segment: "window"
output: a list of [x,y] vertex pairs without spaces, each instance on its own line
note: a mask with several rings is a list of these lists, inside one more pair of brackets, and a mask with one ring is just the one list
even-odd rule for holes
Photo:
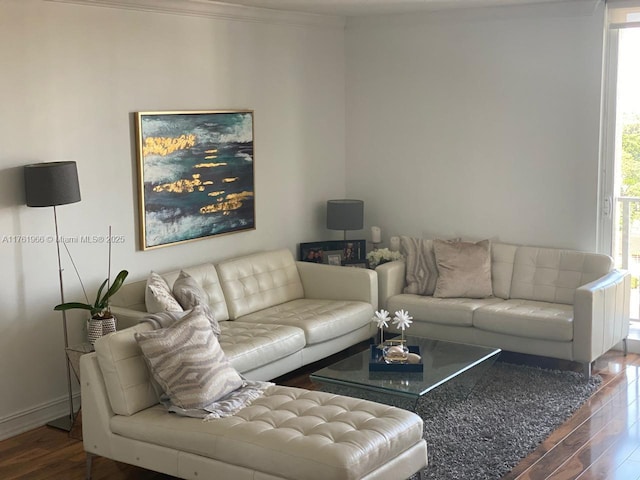
[[617,267],[629,270],[632,274],[632,289],[630,311],[632,326],[640,334],[640,138],[640,43],[640,2],[618,1],[608,1],[608,24],[604,111],[602,188],[601,237],[600,250],[613,255]]

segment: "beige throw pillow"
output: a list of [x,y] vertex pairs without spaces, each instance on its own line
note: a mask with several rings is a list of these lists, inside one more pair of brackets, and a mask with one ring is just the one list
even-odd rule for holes
[[173,296],[170,288],[164,278],[155,272],[151,271],[147,280],[145,292],[145,302],[146,308],[149,313],[157,313],[165,311],[178,312],[182,312],[183,309],[179,302]]
[[134,334],[154,379],[168,396],[172,404],[184,409],[203,409],[242,386],[244,382],[235,369],[230,365],[215,336],[207,319],[200,308],[195,309],[170,327],[152,331]]
[[400,236],[401,248],[401,253],[405,256],[406,262],[406,286],[403,293],[422,295],[433,295],[435,290],[438,273],[433,247],[433,241],[424,239],[405,236]]
[[191,277],[188,273],[181,271],[173,286],[173,294],[184,310],[200,306],[204,314],[210,321],[211,327],[216,335],[220,335],[221,331],[220,327],[211,309],[208,304],[208,297],[206,293],[193,277]]
[[433,246],[439,275],[433,297],[448,298],[454,297],[465,298],[484,298],[492,295],[490,244],[489,240],[474,243],[454,241],[450,242],[439,240],[433,240]]

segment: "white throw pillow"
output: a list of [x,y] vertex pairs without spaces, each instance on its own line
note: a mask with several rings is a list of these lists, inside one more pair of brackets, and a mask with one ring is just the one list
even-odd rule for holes
[[153,271],[151,271],[148,277],[145,292],[145,302],[146,308],[149,313],[157,313],[165,311],[178,312],[182,312],[183,309],[179,302],[175,299],[169,286],[162,276]]
[[191,277],[188,273],[181,271],[173,286],[173,294],[183,309],[187,310],[198,306],[202,307],[203,314],[210,320],[211,327],[216,335],[220,335],[221,331],[220,327],[208,303],[208,297],[206,293],[193,277]]
[[139,332],[134,334],[153,377],[170,399],[171,403],[183,409],[204,409],[221,398],[241,387],[244,383],[237,371],[231,366],[220,346],[202,309],[198,307],[170,327],[147,332]]

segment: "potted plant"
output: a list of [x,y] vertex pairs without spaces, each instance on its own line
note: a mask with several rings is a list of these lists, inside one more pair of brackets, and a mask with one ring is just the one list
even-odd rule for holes
[[[118,274],[114,280],[113,284],[109,286],[109,278],[105,279],[98,290],[94,304],[75,302],[71,302],[55,305],[54,310],[59,311],[63,311],[75,309],[81,309],[90,311],[91,315],[88,327],[88,339],[92,345],[101,335],[115,331],[115,318],[111,313],[109,306],[109,300],[122,286],[129,272],[123,269]],[[108,290],[103,294],[104,287]]]

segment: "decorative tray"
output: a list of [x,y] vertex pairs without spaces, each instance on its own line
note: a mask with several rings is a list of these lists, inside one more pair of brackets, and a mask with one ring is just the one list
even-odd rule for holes
[[[423,367],[422,358],[418,364],[387,364],[384,360],[382,350],[376,345],[371,345],[370,348],[369,371],[388,372],[423,372]],[[419,346],[413,346],[409,345],[408,348],[410,353],[414,353],[420,355],[420,350]]]

